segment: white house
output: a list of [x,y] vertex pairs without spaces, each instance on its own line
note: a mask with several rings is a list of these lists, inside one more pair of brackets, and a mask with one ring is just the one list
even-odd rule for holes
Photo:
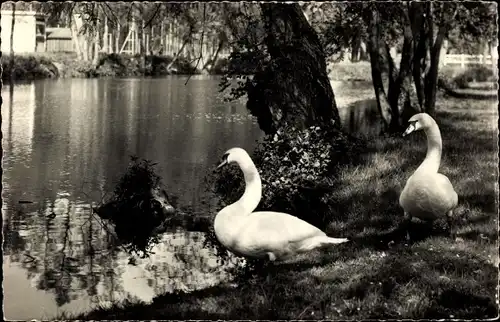
[[[46,49],[46,19],[45,15],[32,11],[14,11],[14,26],[13,49],[14,53],[44,52]],[[11,50],[11,38],[13,11],[11,10],[0,10],[1,20],[1,51],[8,54]]]

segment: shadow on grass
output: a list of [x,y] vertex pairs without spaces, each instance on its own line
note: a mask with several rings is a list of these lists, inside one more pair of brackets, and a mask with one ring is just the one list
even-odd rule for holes
[[462,202],[468,204],[470,208],[476,208],[480,209],[485,212],[490,213],[494,213],[497,211],[496,202],[495,192],[493,191],[485,191],[485,194],[480,194],[476,193],[464,195],[460,198]]
[[[466,251],[445,252],[441,249],[431,250],[423,246],[416,246],[412,248],[397,248],[369,260],[365,258],[354,259],[362,262],[357,265],[349,264],[339,267],[335,264],[319,268],[315,273],[290,270],[291,266],[277,266],[268,272],[269,280],[258,279],[235,288],[217,286],[190,293],[169,294],[157,297],[151,305],[139,304],[126,304],[126,311],[117,306],[112,310],[95,311],[85,316],[76,317],[88,319],[160,319],[329,319],[346,317],[355,318],[451,318],[490,318],[496,315],[494,284],[497,271],[493,265],[486,263],[474,254]],[[289,283],[300,276],[307,279],[305,283]],[[403,317],[398,307],[405,309]],[[338,317],[330,312],[341,312]]]

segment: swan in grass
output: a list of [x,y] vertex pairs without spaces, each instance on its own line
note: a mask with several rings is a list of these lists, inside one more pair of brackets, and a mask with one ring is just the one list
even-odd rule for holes
[[[449,228],[451,234],[451,219],[453,215],[453,209],[458,205],[458,196],[453,187],[450,181],[445,175],[438,173],[441,160],[442,148],[442,141],[440,131],[438,126],[434,119],[429,115],[425,113],[420,113],[411,117],[409,121],[409,125],[403,134],[405,136],[415,131],[423,130],[427,138],[427,153],[424,160],[414,173],[407,181],[405,186],[400,196],[399,202],[404,211],[405,220],[407,227],[410,223],[413,216],[423,220],[430,221],[446,215]],[[409,233],[407,229],[407,239],[409,239]]]
[[231,148],[223,155],[222,160],[217,169],[234,162],[239,166],[243,173],[246,186],[244,193],[238,201],[222,209],[216,216],[214,222],[215,235],[221,244],[236,255],[259,259],[267,259],[271,261],[288,259],[294,255],[330,245],[347,242],[348,238],[335,238],[329,237],[322,231],[316,227],[294,216],[285,213],[269,211],[253,212],[261,200],[262,190],[260,175],[255,165],[246,151],[240,148]]

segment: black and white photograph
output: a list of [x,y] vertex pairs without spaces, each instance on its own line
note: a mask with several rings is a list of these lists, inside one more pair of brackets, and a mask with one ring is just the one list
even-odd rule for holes
[[290,1],[286,2],[154,1],[1,1],[2,261],[3,320],[25,321],[88,320],[492,320],[499,318],[499,177],[498,4],[492,1]]

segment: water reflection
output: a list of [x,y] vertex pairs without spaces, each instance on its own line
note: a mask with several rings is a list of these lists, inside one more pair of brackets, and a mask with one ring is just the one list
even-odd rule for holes
[[343,127],[349,132],[354,135],[363,137],[376,136],[380,135],[383,128],[383,124],[377,106],[376,100],[372,99],[367,99],[363,100],[360,100],[350,104],[345,108],[339,109],[339,115],[343,123]]
[[[196,208],[206,197],[202,179],[227,147],[238,144],[250,150],[261,133],[243,105],[225,103],[217,92],[217,81],[193,77],[185,87],[185,77],[163,79],[90,80],[80,79],[38,81],[27,85],[17,85],[3,90],[2,117],[9,122],[2,122],[4,156],[3,161],[4,173],[3,177],[4,263],[5,279],[13,282],[4,283],[6,317],[16,319],[53,318],[60,312],[79,312],[87,310],[97,303],[103,304],[126,298],[149,300],[156,294],[177,289],[194,289],[211,285],[225,278],[209,249],[203,249],[203,237],[198,233],[166,233],[151,258],[138,262],[136,266],[128,265],[128,256],[118,248],[97,219],[91,216],[90,208],[100,201],[105,191],[110,191],[126,167],[132,154],[159,162],[158,171],[172,194],[178,196],[180,205],[192,206],[199,212],[211,213],[212,209]],[[24,296],[38,299],[22,306],[18,305]],[[29,200],[32,204],[19,204],[18,200]]]
[[[97,304],[104,304],[127,298],[149,301],[157,294],[178,289],[189,290],[209,286],[225,279],[225,273],[217,264],[210,250],[203,248],[203,234],[194,232],[172,232],[164,234],[161,243],[154,248],[151,258],[137,261],[137,265],[128,265],[128,257],[103,228],[102,224],[89,210],[101,200],[106,191],[111,191],[116,181],[126,168],[131,154],[160,163],[157,169],[170,193],[178,197],[178,203],[204,215],[216,213],[214,197],[206,194],[203,177],[210,172],[223,151],[237,145],[252,151],[256,139],[262,135],[254,119],[248,115],[243,102],[225,103],[218,91],[218,81],[209,77],[194,77],[185,85],[186,77],[170,77],[159,79],[68,79],[39,81],[2,89],[3,142],[3,173],[4,271],[5,315],[12,319],[52,319],[61,312],[77,313],[88,310]],[[362,108],[354,114],[344,107],[359,99],[360,95],[371,96],[371,88],[365,85],[333,83],[343,123],[355,132],[365,126],[363,121],[374,116]],[[20,200],[32,200],[33,204],[18,204]]]
[[[17,279],[21,278],[19,268],[23,269],[31,287],[47,292],[42,294],[30,289],[30,296],[43,297],[45,302],[51,298],[58,310],[75,313],[86,310],[97,304],[106,305],[118,300],[128,299],[150,301],[158,294],[175,290],[192,290],[213,285],[228,278],[209,249],[203,248],[204,237],[201,233],[191,232],[176,232],[164,234],[160,244],[153,248],[154,254],[148,259],[139,259],[135,265],[128,265],[129,256],[115,248],[113,242],[105,235],[98,221],[89,217],[90,210],[87,204],[70,202],[65,196],[61,196],[52,203],[48,202],[43,213],[20,208],[5,221],[5,251],[4,258],[5,280]],[[41,302],[27,303],[21,307],[17,305],[22,295],[18,293],[18,286],[7,283],[4,287],[6,316],[10,318],[23,319],[42,318],[40,310],[47,309],[36,306]],[[57,214],[52,220],[48,215],[52,213]],[[82,218],[88,219],[82,223]]]

